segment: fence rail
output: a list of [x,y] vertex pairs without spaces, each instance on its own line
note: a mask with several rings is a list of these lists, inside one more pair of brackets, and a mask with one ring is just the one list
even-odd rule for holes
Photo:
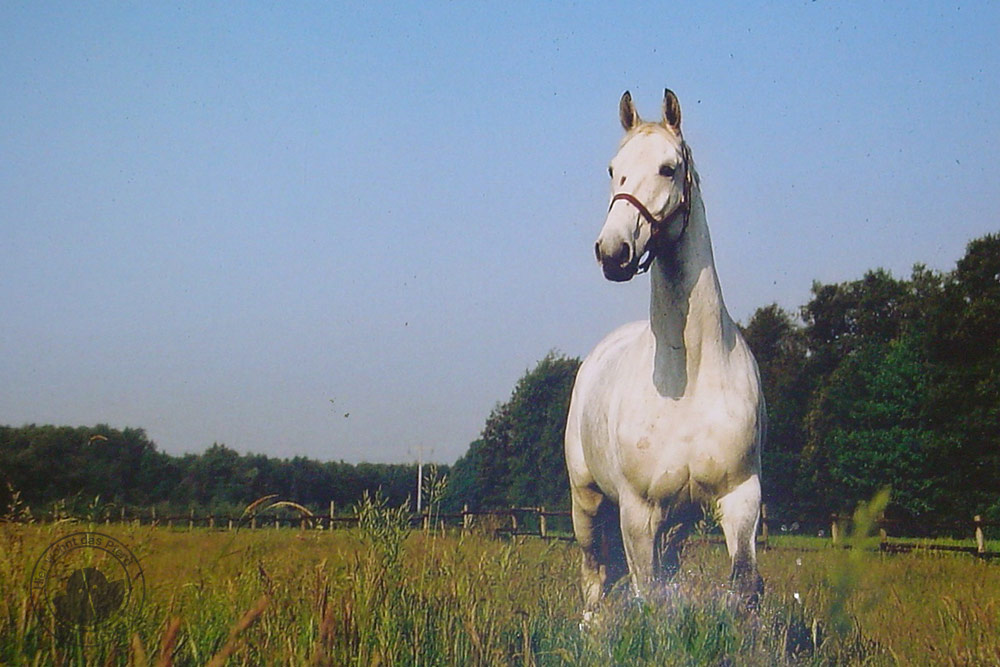
[[[335,514],[332,502],[329,514],[284,513],[260,513],[236,516],[221,514],[198,514],[193,510],[186,514],[160,514],[155,509],[130,513],[123,507],[116,513],[107,511],[82,515],[61,511],[48,516],[36,517],[36,520],[57,522],[62,521],[102,524],[122,523],[192,529],[199,527],[219,530],[258,529],[289,527],[304,529],[327,530],[356,527],[358,523],[358,516]],[[429,527],[431,523],[448,526],[460,526],[467,531],[487,523],[491,532],[507,535],[529,535],[552,539],[573,539],[571,527],[562,532],[549,530],[549,518],[565,518],[568,527],[571,513],[565,510],[547,510],[543,507],[511,507],[506,509],[471,511],[467,506],[459,513],[428,512],[426,508],[422,514],[412,514],[409,519],[411,525]]]
[[[257,514],[240,516],[207,514],[198,516],[193,509],[188,514],[158,515],[155,509],[129,513],[122,507],[115,517],[107,510],[98,518],[94,516],[74,516],[59,512],[49,520],[87,522],[103,524],[126,523],[193,529],[199,527],[220,530],[293,528],[323,530],[357,527],[358,516],[337,515],[331,502],[329,514],[302,514],[298,516]],[[501,509],[473,511],[466,506],[460,513],[425,512],[411,515],[410,524],[415,527],[460,527],[463,531],[480,530],[502,536],[532,536],[553,540],[574,541],[569,510],[548,510],[544,507],[512,507]],[[877,519],[875,524],[879,531],[878,550],[889,553],[905,553],[917,550],[968,553],[985,559],[1000,558],[1000,552],[987,550],[986,529],[1000,529],[1000,521],[984,521],[980,515],[975,515],[970,521],[920,525],[889,519]],[[787,532],[790,523],[793,534],[799,533],[800,523],[821,528],[813,533],[821,537],[829,537],[831,545],[850,548],[844,536],[852,517],[834,514],[826,522],[819,518],[790,521],[768,517],[767,508],[763,505],[757,547],[764,549],[785,547],[773,544],[773,534]],[[913,534],[932,534],[962,536],[975,542],[975,546],[948,545],[899,540],[912,538]],[[720,537],[707,536],[707,541],[722,541]]]

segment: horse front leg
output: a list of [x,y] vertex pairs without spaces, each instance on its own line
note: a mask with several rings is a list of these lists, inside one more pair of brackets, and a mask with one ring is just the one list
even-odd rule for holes
[[758,474],[754,474],[723,496],[718,499],[720,521],[725,537],[728,551],[732,561],[731,582],[748,610],[757,610],[764,587],[763,580],[758,571],[756,560],[756,533],[760,510],[761,492]]
[[647,595],[656,574],[655,561],[655,538],[662,516],[659,507],[637,498],[623,498],[620,509],[621,533],[634,592],[641,597]]

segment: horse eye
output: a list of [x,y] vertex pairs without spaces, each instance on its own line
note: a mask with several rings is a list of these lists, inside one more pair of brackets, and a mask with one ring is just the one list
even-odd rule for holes
[[675,172],[675,168],[669,165],[665,164],[660,166],[659,171],[659,175],[666,178],[673,177]]
[[608,168],[608,173],[610,175],[608,176],[613,178],[613,169],[610,165]]

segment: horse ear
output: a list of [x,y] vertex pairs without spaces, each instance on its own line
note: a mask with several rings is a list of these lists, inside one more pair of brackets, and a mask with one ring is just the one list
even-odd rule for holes
[[663,123],[674,130],[679,133],[681,124],[681,110],[679,102],[675,94],[669,89],[665,89],[663,104]]
[[621,98],[619,107],[621,124],[627,132],[636,126],[641,122],[640,118],[634,107],[630,93],[627,89]]

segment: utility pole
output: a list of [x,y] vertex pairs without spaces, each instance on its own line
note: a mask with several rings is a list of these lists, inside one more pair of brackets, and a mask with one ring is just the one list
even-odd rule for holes
[[422,480],[423,450],[422,446],[418,448],[419,455],[418,456],[417,476],[416,497],[416,503],[417,513],[421,515],[422,509]]
[[[416,492],[416,510],[417,514],[420,514],[422,510],[422,471],[424,450],[424,446],[420,445],[415,448],[417,455],[417,469]],[[412,456],[413,451],[411,448],[410,452]],[[434,451],[431,448],[431,453]]]

